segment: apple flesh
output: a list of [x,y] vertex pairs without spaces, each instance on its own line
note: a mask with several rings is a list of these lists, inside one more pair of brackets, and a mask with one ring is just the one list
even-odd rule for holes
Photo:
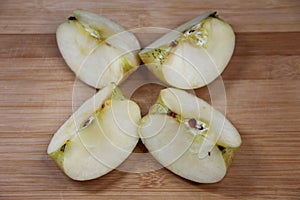
[[115,85],[111,84],[101,90],[83,104],[58,130],[53,137],[48,147],[48,154],[69,177],[75,180],[87,180],[94,179],[103,175],[114,169],[119,165],[130,155],[137,143],[139,138],[137,130],[138,124],[141,118],[140,110],[137,104],[125,98],[120,91]]
[[180,26],[174,30],[168,33],[147,47],[138,54],[150,71],[151,71],[163,82],[177,88],[188,89],[198,88],[206,85],[213,81],[222,73],[232,56],[235,44],[235,35],[230,25],[217,17],[215,11],[214,13],[210,12],[196,18]]
[[162,90],[157,101],[150,109],[149,114],[142,118],[139,130],[140,137],[147,148],[157,161],[176,174],[190,180],[201,183],[212,183],[220,181],[225,175],[227,170],[231,163],[234,151],[241,145],[241,138],[235,127],[226,119],[224,115],[219,112],[207,103],[199,98],[180,89],[168,88]]
[[87,84],[96,88],[102,88],[112,82],[118,84],[127,78],[139,66],[140,62],[137,52],[140,48],[139,42],[135,36],[116,23],[106,18],[90,12],[82,10],[73,10],[73,16],[59,26],[56,33],[57,43],[60,51],[67,64],[80,80],[81,80]]

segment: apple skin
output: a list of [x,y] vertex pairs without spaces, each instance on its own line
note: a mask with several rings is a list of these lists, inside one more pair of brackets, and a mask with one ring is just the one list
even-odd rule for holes
[[[189,180],[200,183],[214,183],[223,179],[232,162],[234,156],[234,152],[238,149],[241,144],[241,137],[236,129],[225,116],[216,110],[206,102],[199,98],[182,90],[173,88],[167,88],[162,90],[155,104],[150,109],[148,114],[142,118],[139,129],[140,138],[146,147],[156,160],[165,167],[174,173]],[[195,125],[196,122],[202,123],[208,129],[197,129]]]

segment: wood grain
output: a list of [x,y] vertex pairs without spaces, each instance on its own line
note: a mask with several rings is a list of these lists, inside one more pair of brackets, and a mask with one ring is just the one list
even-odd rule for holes
[[199,1],[192,0],[182,1],[175,0],[167,1],[159,1],[151,0],[143,2],[138,0],[126,1],[119,0],[105,1],[97,1],[93,0],[83,1],[67,1],[55,0],[51,1],[43,0],[36,1],[14,0],[6,0],[1,1],[0,24],[0,33],[24,33],[54,33],[57,25],[69,16],[74,8],[80,8],[85,9],[99,13],[119,23],[128,28],[145,27],[158,27],[173,28],[194,17],[208,10],[217,10],[222,17],[234,26],[236,32],[291,32],[300,31],[300,23],[299,19],[300,13],[300,3],[296,0],[251,0],[246,0],[241,3],[239,0],[223,1],[211,1],[207,0]]
[[[300,193],[300,29],[300,1],[258,1],[193,1],[152,1],[145,2],[134,0],[129,2],[120,0],[106,1],[30,1],[15,0],[11,1],[1,1],[0,10],[0,144],[0,199],[154,199],[299,199]],[[84,8],[106,16],[128,28],[138,28],[149,26],[172,28],[191,18],[207,10],[218,10],[221,17],[233,25],[236,32],[236,48],[231,61],[222,75],[227,95],[226,114],[242,135],[243,142],[227,175],[221,182],[214,184],[197,184],[183,179],[164,169],[141,173],[132,173],[116,170],[98,179],[85,182],[72,181],[64,175],[46,154],[46,148],[53,134],[58,128],[86,98],[93,94],[95,90],[76,80],[74,74],[69,70],[58,51],[55,39],[55,30],[58,24],[68,17],[74,8]],[[150,83],[158,81],[142,67],[120,86],[134,92],[126,94],[138,103],[145,114],[162,86],[151,84],[132,90],[143,81]],[[124,164],[145,166],[133,159],[136,154],[146,154],[146,150],[140,142],[132,156]],[[138,36],[143,46],[160,35],[140,34]],[[210,102],[210,97],[207,87],[195,91],[198,96]],[[144,162],[149,165],[158,165],[152,158]]]

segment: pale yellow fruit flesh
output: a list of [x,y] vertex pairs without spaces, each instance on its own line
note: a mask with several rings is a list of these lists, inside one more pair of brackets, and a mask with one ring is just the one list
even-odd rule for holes
[[[171,117],[165,115],[161,115],[152,115],[148,116],[142,120],[142,127],[140,130],[142,141],[150,152],[158,162],[178,175],[193,181],[204,183],[212,183],[220,180],[226,175],[226,164],[221,153],[216,146],[209,150],[210,156],[206,155],[204,158],[199,158],[198,152],[203,142],[203,138],[197,138],[192,135],[185,126]],[[157,130],[157,126],[162,128],[158,131],[152,131]]]
[[73,13],[74,17],[61,24],[58,28],[56,34],[58,46],[61,53],[67,64],[80,80],[96,88],[102,88],[112,82],[118,84],[124,80],[129,74],[136,70],[140,62],[136,51],[140,49],[139,43],[135,36],[117,24],[101,16],[82,10],[75,10]]
[[99,109],[100,109],[105,100],[109,98],[112,94],[116,87],[114,84],[110,84],[101,90],[97,93],[91,98],[84,102],[72,115],[58,130],[54,135],[49,145],[47,150],[48,154],[52,153],[65,144],[65,142],[75,134],[76,134],[76,130],[78,130],[82,124],[84,122],[94,113]]
[[230,26],[221,20],[214,18],[210,18],[203,21],[203,29],[207,31],[208,36],[206,44],[203,46],[194,45],[194,41],[188,40],[180,42],[171,52],[168,58],[165,62],[162,68],[163,74],[168,83],[173,86],[185,89],[196,88],[204,86],[210,83],[222,73],[229,61],[233,52],[235,41],[234,33]]
[[192,144],[194,138],[191,134],[187,133],[186,127],[180,125],[177,121],[170,117],[166,115],[157,114],[147,115],[149,116],[144,117],[141,123],[141,128],[140,130],[142,134],[141,137],[149,151],[153,154],[155,158],[159,159],[160,163],[164,166],[168,166],[174,162],[179,158],[189,149]]
[[[155,108],[150,110],[150,113],[142,119],[139,131],[140,136],[143,142],[149,151],[161,164],[175,173],[183,177],[196,182],[205,183],[212,183],[220,181],[224,177],[233,157],[233,150],[239,147],[241,143],[241,139],[239,134],[232,124],[219,112],[204,101],[182,90],[172,88],[168,88],[161,91],[159,98],[157,103],[164,108],[159,109]],[[193,119],[206,123],[209,130],[196,132],[190,125],[184,122]],[[176,117],[169,116],[169,111],[176,113]]]
[[241,137],[236,129],[231,123],[223,114],[216,110],[206,102],[199,98],[182,90],[177,89],[173,88],[169,88],[161,91],[161,98],[164,103],[169,109],[185,118],[192,118],[199,119],[205,122],[210,125],[209,133],[210,139],[214,142],[218,141],[219,144],[226,147],[231,147],[235,148],[240,146],[241,142]]
[[148,68],[162,81],[172,86],[183,89],[189,89],[202,87],[208,84],[217,78],[224,70],[232,56],[235,44],[235,35],[230,25],[215,17],[204,15],[205,18],[197,18],[198,22],[195,19],[186,24],[190,25],[180,33],[174,34],[171,42],[169,37],[164,36],[160,39],[147,47],[141,52],[139,54],[141,58]]
[[[81,131],[79,131],[77,136],[69,141],[69,146],[67,143],[64,153],[64,158],[63,167],[66,174],[76,180],[84,180],[91,179],[98,177],[107,173],[122,163],[130,154],[138,142],[137,128],[137,124],[139,120],[139,109],[134,103],[127,101],[112,101],[113,107],[106,107],[89,126]],[[126,125],[126,127],[120,126],[118,119],[114,115],[120,113],[120,107],[125,108],[129,108],[128,112],[135,113],[135,116],[129,116],[129,113],[122,114],[122,123]],[[118,108],[119,112],[113,111]]]
[[[94,103],[89,100],[79,108],[66,123],[73,125],[66,127],[64,124],[54,136],[48,148],[48,152],[52,158],[56,161],[62,170],[71,178],[75,180],[90,180],[102,176],[115,168],[123,162],[130,154],[138,142],[138,138],[137,127],[141,117],[139,107],[133,102],[124,98],[115,98],[114,96],[110,99],[111,95],[116,90],[109,90],[110,92],[98,107],[92,110],[88,106]],[[86,111],[88,110],[94,112],[89,112],[88,117],[78,123],[78,120],[83,118],[78,111]],[[92,119],[86,127],[84,126],[86,119]],[[74,115],[79,116],[74,122]],[[99,93],[106,94],[106,92],[100,91]],[[97,103],[104,98],[99,98]],[[103,97],[106,95],[97,95]],[[73,124],[81,124],[77,126]]]

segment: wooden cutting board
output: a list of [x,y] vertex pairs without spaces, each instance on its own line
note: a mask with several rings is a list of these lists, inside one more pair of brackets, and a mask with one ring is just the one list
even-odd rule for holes
[[[37,1],[14,0],[1,2],[0,7],[0,164],[0,199],[162,199],[300,199],[300,0],[279,1],[267,0],[237,1],[198,1],[194,0],[156,1],[152,0],[143,2],[138,0],[124,1],[120,0],[106,1]],[[197,184],[183,179],[164,169],[141,173],[125,172],[121,170],[115,170],[101,178],[86,182],[75,182],[66,177],[46,154],[46,148],[54,132],[71,114],[74,108],[95,91],[75,79],[74,75],[67,67],[58,50],[55,39],[55,32],[57,25],[66,19],[74,8],[86,9],[108,17],[129,29],[151,27],[173,28],[190,19],[208,10],[217,10],[220,16],[234,27],[236,34],[236,48],[231,61],[222,75],[227,97],[226,114],[241,133],[243,143],[227,175],[221,182],[214,184]],[[135,87],[144,81],[157,83],[157,80],[142,67],[127,80],[121,87],[127,91],[127,95],[139,103],[144,114],[161,87],[152,83],[140,88]],[[152,33],[137,34],[143,46],[161,35]],[[196,90],[197,95],[209,101],[210,96],[207,88]],[[139,143],[135,150],[135,155],[147,155],[144,146]],[[129,160],[125,162],[133,167],[143,167],[142,163]],[[149,166],[156,164],[149,156]]]

